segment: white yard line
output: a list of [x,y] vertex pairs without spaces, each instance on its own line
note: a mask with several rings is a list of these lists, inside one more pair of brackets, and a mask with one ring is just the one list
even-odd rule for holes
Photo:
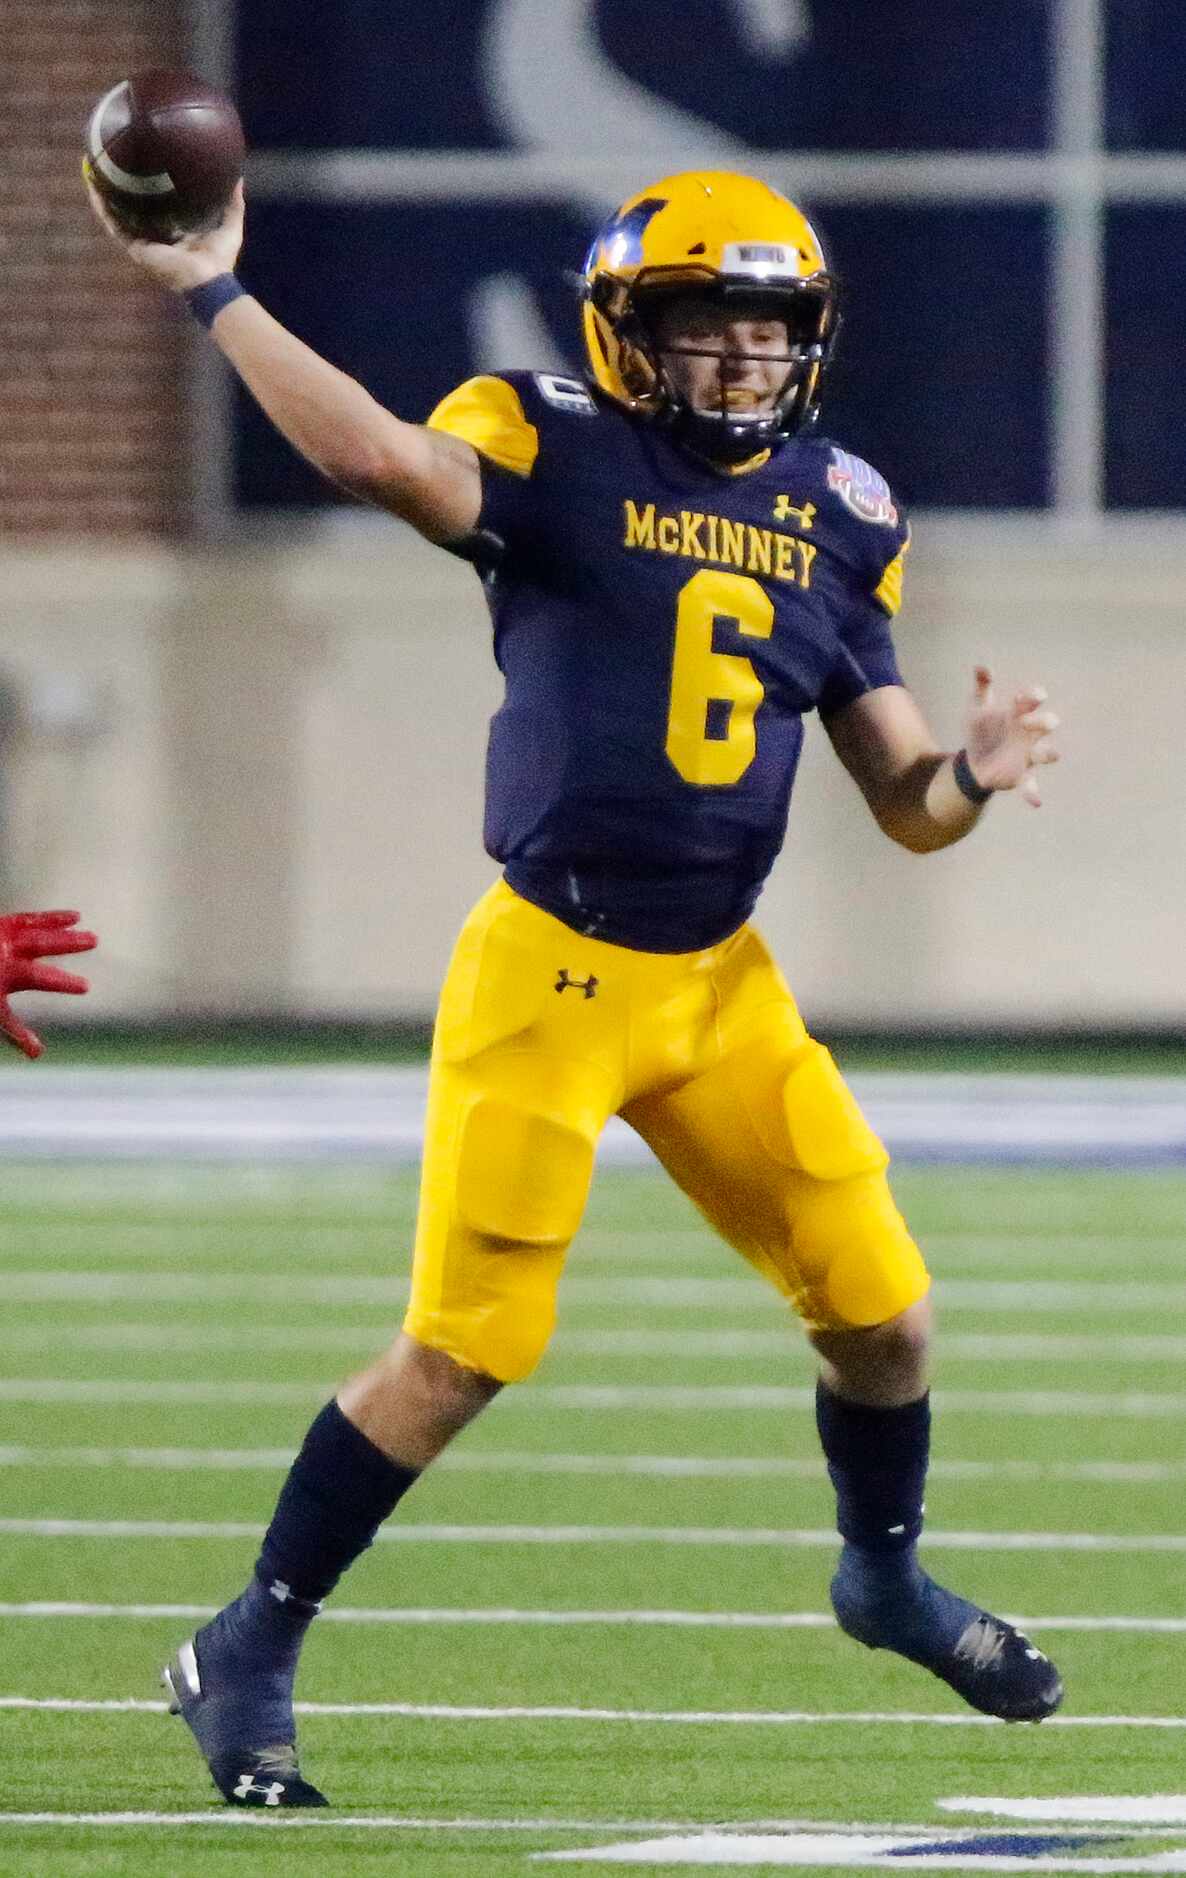
[[[147,1811],[79,1813],[57,1812],[0,1812],[0,1828],[30,1825],[115,1827],[197,1825],[272,1832],[278,1829],[349,1828],[444,1833],[501,1832],[510,1834],[561,1833],[603,1833],[694,1832],[706,1829],[700,1823],[688,1821],[612,1821],[564,1818],[497,1818],[352,1815],[289,1810],[272,1813],[264,1809],[211,1807],[198,1812],[171,1813]],[[786,1832],[806,1830],[815,1823],[801,1820],[756,1822],[762,1830]],[[834,1833],[868,1831],[866,1827],[831,1825],[827,1829]],[[755,1829],[746,1821],[746,1830]]]
[[[589,1411],[769,1411],[814,1408],[815,1389],[785,1385],[679,1385],[555,1384],[534,1386],[530,1393],[554,1404]],[[931,1399],[937,1411],[1001,1415],[1095,1417],[1111,1420],[1118,1418],[1186,1418],[1186,1394],[1167,1392],[1096,1393],[1081,1391],[1025,1390],[987,1391],[948,1389],[935,1391]]]
[[[771,1385],[676,1385],[554,1384],[534,1386],[531,1393],[556,1405],[589,1410],[710,1412],[814,1409],[815,1386]],[[1170,1392],[1093,1393],[1084,1391],[939,1389],[931,1397],[937,1411],[1000,1415],[1096,1417],[1111,1421],[1116,1418],[1170,1418],[1178,1421],[1186,1416],[1186,1394]]]
[[[944,1835],[954,1847],[965,1839],[982,1837],[983,1828],[928,1824],[911,1828],[791,1818],[734,1822],[713,1828],[702,1821],[624,1820],[596,1820],[562,1817],[506,1818],[356,1815],[287,1810],[270,1815],[266,1810],[210,1807],[194,1812],[123,1811],[119,1812],[0,1812],[0,1827],[18,1825],[90,1825],[110,1827],[189,1824],[263,1830],[346,1827],[403,1831],[539,1833],[602,1833],[704,1832],[715,1830],[730,1834],[759,1831],[790,1835],[818,1832],[858,1837],[875,1831],[926,1839]],[[1132,1837],[1160,1836],[1160,1828],[1132,1824]]]
[[1186,1284],[1170,1281],[1144,1281],[1137,1283],[1100,1279],[1070,1279],[1024,1278],[1002,1279],[947,1278],[937,1283],[936,1290],[947,1311],[960,1309],[1016,1312],[1020,1321],[1027,1310],[1117,1313],[1139,1310],[1179,1312],[1186,1306]]
[[[321,1621],[352,1625],[427,1627],[450,1626],[548,1628],[614,1627],[778,1631],[835,1628],[835,1618],[824,1612],[787,1612],[767,1613],[670,1610],[559,1610],[502,1608],[338,1607],[330,1605],[321,1614]],[[21,1603],[0,1603],[0,1620],[168,1620],[203,1621],[215,1615],[217,1605],[193,1603],[114,1603],[44,1600]],[[1089,1634],[1186,1635],[1186,1617],[1132,1617],[1024,1616],[1006,1613],[1008,1620],[1031,1632],[1053,1631]]]
[[[98,1350],[269,1351],[364,1350],[385,1334],[382,1329],[347,1325],[294,1326],[270,1324],[198,1325],[162,1323],[151,1320],[53,1326],[55,1347]],[[814,1359],[790,1321],[784,1328],[707,1330],[692,1328],[653,1331],[618,1327],[608,1330],[559,1331],[550,1347],[558,1354],[595,1356],[607,1359],[664,1357],[733,1360],[768,1356],[800,1368]],[[1181,1363],[1186,1357],[1186,1335],[1161,1334],[1117,1336],[1102,1330],[1098,1335],[1009,1333],[945,1334],[940,1341],[943,1358],[994,1363],[1072,1362]],[[0,1328],[0,1347],[24,1349],[33,1334],[29,1325],[10,1322]]]
[[336,1385],[329,1383],[289,1383],[235,1380],[219,1383],[181,1381],[139,1381],[128,1379],[24,1379],[0,1378],[0,1401],[28,1403],[175,1403],[204,1405],[275,1404],[306,1404],[329,1397]]
[[1089,1362],[1122,1361],[1126,1364],[1168,1362],[1181,1362],[1186,1356],[1186,1336],[1169,1334],[1137,1335],[1116,1335],[1104,1329],[1096,1335],[1049,1334],[1017,1332],[939,1334],[938,1347],[943,1359],[985,1360],[997,1364],[1013,1362]]
[[697,1831],[696,1823],[605,1822],[593,1820],[434,1819],[403,1816],[351,1815],[288,1810],[274,1813],[261,1809],[211,1807],[199,1812],[138,1812],[106,1813],[0,1812],[0,1828],[37,1826],[110,1828],[191,1825],[262,1831],[343,1828],[388,1831],[443,1832],[504,1832],[512,1834],[559,1833],[623,1833]]
[[[448,1450],[434,1465],[447,1472],[554,1477],[755,1480],[818,1480],[826,1476],[823,1457],[551,1454],[526,1451],[467,1450],[463,1447]],[[295,1447],[247,1448],[52,1446],[19,1443],[0,1445],[0,1468],[145,1470],[152,1471],[272,1471],[289,1466],[295,1457]],[[1056,1480],[1098,1484],[1158,1485],[1186,1480],[1186,1461],[1034,1461],[1017,1459],[969,1460],[939,1458],[931,1462],[930,1477],[974,1481],[1006,1480],[1039,1483]]]
[[[377,1543],[410,1543],[522,1545],[697,1546],[731,1548],[834,1549],[838,1542],[834,1529],[613,1525],[495,1525],[400,1522],[384,1524],[377,1536]],[[932,1531],[927,1532],[928,1549],[991,1551],[1164,1554],[1186,1553],[1186,1534],[1147,1535],[1041,1532]],[[252,1522],[42,1518],[0,1518],[0,1534],[64,1539],[129,1538],[176,1540],[252,1539],[262,1536],[264,1525]]]
[[[260,1302],[263,1275],[257,1271],[227,1273],[163,1268],[155,1270],[22,1270],[4,1273],[4,1297],[9,1304],[65,1301],[142,1302]],[[407,1293],[407,1277],[351,1277],[284,1273],[283,1298],[285,1306],[296,1303],[395,1306]]]
[[[500,1412],[506,1414],[509,1404],[611,1412],[811,1411],[815,1402],[815,1387],[780,1385],[636,1385],[532,1384],[506,1392]],[[42,1378],[0,1378],[0,1401],[28,1403],[182,1403],[208,1405],[307,1403],[333,1395],[337,1382],[277,1382],[233,1379],[224,1381]],[[992,1391],[938,1390],[932,1398],[937,1411],[1002,1416],[1149,1419],[1186,1417],[1186,1394],[1166,1392],[1092,1393],[1080,1391]]]
[[[155,1269],[15,1269],[2,1274],[6,1305],[90,1301],[112,1303],[259,1303],[261,1271],[211,1272],[163,1267]],[[938,1280],[936,1290],[945,1310],[1011,1311],[1021,1320],[1027,1311],[1122,1313],[1138,1311],[1180,1313],[1186,1310],[1186,1283],[1175,1281],[1128,1282],[1090,1279],[947,1279]],[[773,1302],[769,1289],[739,1267],[728,1268],[717,1274],[632,1274],[608,1276],[573,1270],[561,1279],[561,1300],[584,1306],[641,1305],[684,1310],[753,1308],[769,1317]],[[401,1310],[409,1287],[406,1273],[375,1276],[285,1273],[285,1303]]]
[[[1009,1726],[996,1718],[975,1712],[815,1711],[736,1711],[587,1708],[570,1705],[501,1706],[387,1703],[298,1702],[294,1705],[297,1715],[477,1721],[564,1720],[591,1723],[640,1723],[662,1725],[747,1725],[751,1726],[882,1725],[960,1727]],[[111,1713],[166,1714],[164,1702],[129,1698],[92,1699],[70,1698],[38,1698],[0,1695],[0,1710],[106,1714]],[[1129,1729],[1186,1730],[1186,1716],[1122,1715],[1058,1715],[1046,1718],[1044,1728]]]

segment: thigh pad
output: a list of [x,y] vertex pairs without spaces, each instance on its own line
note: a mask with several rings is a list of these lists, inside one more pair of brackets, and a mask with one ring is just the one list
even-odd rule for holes
[[762,1144],[776,1162],[795,1169],[817,1180],[834,1181],[886,1168],[889,1155],[861,1112],[828,1050],[813,1041],[790,1064],[758,1056],[756,1076],[740,1075],[736,1081]]
[[472,1231],[487,1240],[542,1247],[566,1246],[580,1225],[593,1172],[595,1153],[594,1140],[573,1125],[493,1095],[484,1095],[472,1105],[463,1123],[457,1162],[457,1208],[463,1223]]

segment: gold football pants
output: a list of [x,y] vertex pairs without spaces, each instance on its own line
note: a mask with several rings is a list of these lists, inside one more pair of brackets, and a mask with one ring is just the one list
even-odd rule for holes
[[617,1112],[633,1126],[718,1233],[774,1283],[811,1327],[840,1329],[881,1324],[924,1296],[929,1283],[923,1260],[892,1200],[885,1175],[888,1158],[825,1049],[808,1036],[789,989],[756,931],[747,925],[713,948],[677,955],[640,952],[579,935],[499,882],[477,903],[459,937],[441,994],[434,1039],[411,1300],[404,1328],[416,1339],[504,1382],[522,1379],[540,1359],[554,1326],[556,1291],[568,1246],[582,1219],[601,1128]]

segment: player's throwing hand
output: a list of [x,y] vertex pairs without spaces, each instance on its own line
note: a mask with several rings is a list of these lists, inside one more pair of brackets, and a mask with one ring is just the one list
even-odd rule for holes
[[96,934],[76,927],[80,914],[70,909],[0,915],[0,1032],[29,1058],[36,1058],[44,1051],[40,1038],[17,1018],[8,1003],[10,993],[29,990],[48,991],[81,995],[89,989],[86,978],[41,961],[45,958],[91,950],[97,945]]
[[1041,807],[1038,767],[1058,761],[1060,754],[1052,738],[1060,720],[1053,711],[1045,708],[1048,694],[1042,686],[1031,686],[1018,692],[1008,705],[995,701],[991,671],[987,667],[978,664],[974,672],[974,691],[967,722],[966,747],[968,763],[977,785],[997,792],[1019,787],[1022,796],[1032,807]]
[[97,189],[87,179],[86,186],[94,214],[114,241],[126,251],[128,257],[165,287],[179,293],[189,292],[234,269],[244,236],[245,199],[242,181],[236,187],[218,227],[208,234],[187,234],[174,243],[147,241],[125,233],[115,221]]

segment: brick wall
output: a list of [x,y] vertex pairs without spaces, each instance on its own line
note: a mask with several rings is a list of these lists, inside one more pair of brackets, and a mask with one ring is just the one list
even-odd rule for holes
[[101,93],[128,73],[150,65],[185,65],[183,0],[3,0],[4,57],[0,65],[0,488],[0,536],[177,534],[183,522],[187,470],[184,448],[185,328],[175,309],[129,267],[92,220],[79,179],[83,134],[90,111]]

